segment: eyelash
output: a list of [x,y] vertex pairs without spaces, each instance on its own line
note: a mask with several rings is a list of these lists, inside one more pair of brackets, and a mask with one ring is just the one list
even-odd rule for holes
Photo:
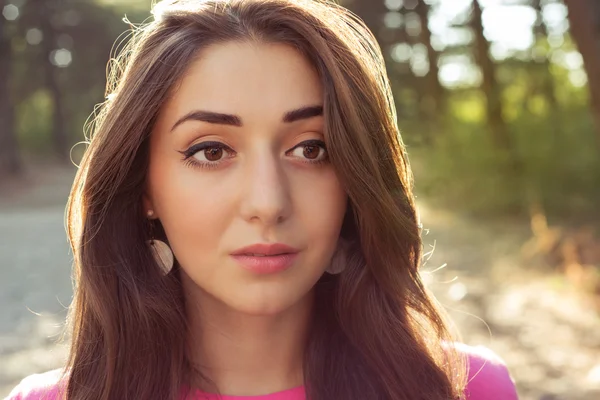
[[[208,170],[217,168],[225,160],[221,160],[212,162],[203,162],[192,159],[197,152],[215,148],[224,150],[231,154],[234,151],[229,147],[220,142],[214,141],[209,141],[196,144],[184,151],[179,152],[184,156],[183,160],[187,166],[197,168],[208,169]],[[308,146],[317,146],[326,151],[326,147],[324,142],[320,140],[305,140],[286,152],[286,155],[299,147]],[[320,165],[328,162],[327,152],[322,159],[314,161],[307,160],[302,162],[309,164]]]
[[186,150],[179,152],[184,156],[183,160],[187,166],[195,167],[205,169],[213,169],[218,167],[222,162],[222,160],[217,161],[213,162],[203,162],[192,159],[196,153],[203,151],[207,149],[214,149],[212,148],[222,149],[228,152],[233,152],[230,148],[222,143],[215,141],[209,141],[196,144],[192,146]]

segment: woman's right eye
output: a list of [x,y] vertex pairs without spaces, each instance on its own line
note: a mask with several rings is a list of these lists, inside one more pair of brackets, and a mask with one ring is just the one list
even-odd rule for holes
[[213,168],[219,165],[225,158],[231,158],[234,154],[232,149],[220,142],[210,141],[212,142],[204,142],[196,144],[184,151],[179,153],[184,154],[184,161],[194,166],[209,168]]

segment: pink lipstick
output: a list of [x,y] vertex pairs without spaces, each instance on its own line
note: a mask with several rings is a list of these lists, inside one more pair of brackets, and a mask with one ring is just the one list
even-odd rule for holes
[[287,245],[279,243],[273,243],[269,244],[256,244],[236,250],[231,255],[242,267],[252,272],[260,274],[270,274],[286,270],[291,266],[298,256],[299,250]]

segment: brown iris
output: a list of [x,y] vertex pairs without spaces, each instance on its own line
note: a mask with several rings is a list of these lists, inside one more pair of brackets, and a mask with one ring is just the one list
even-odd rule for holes
[[304,148],[303,155],[308,159],[315,159],[318,157],[320,148],[319,146],[311,145],[305,145]]
[[222,157],[223,153],[223,149],[218,147],[212,147],[204,150],[204,152],[205,156],[208,161],[219,161]]

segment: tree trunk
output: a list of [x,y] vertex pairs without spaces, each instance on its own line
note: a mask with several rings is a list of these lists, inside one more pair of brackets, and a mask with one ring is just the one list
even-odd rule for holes
[[512,150],[512,144],[509,136],[508,131],[502,112],[501,91],[495,76],[495,65],[489,54],[490,45],[483,33],[482,14],[482,10],[478,0],[473,0],[473,12],[471,25],[475,35],[475,57],[483,75],[482,88],[487,100],[487,118],[493,137],[494,143],[501,148],[508,151]]
[[579,50],[583,57],[585,70],[587,74],[590,99],[591,110],[596,126],[598,142],[600,145],[600,3],[596,0],[564,0],[568,8],[571,35],[577,44]]
[[55,13],[58,2],[46,1],[38,1],[38,9],[41,13],[40,18],[41,29],[44,36],[42,53],[44,58],[42,61],[44,70],[45,83],[53,103],[52,134],[54,148],[55,152],[61,161],[68,161],[69,157],[68,138],[67,139],[64,108],[59,82],[57,74],[59,69],[51,63],[52,52],[56,49],[56,41],[57,33],[51,22],[50,16]]
[[381,31],[384,26],[384,18],[387,11],[388,11],[383,0],[355,0],[346,2],[345,6],[361,18],[377,39],[383,50],[387,44],[382,42]]
[[7,31],[9,22],[0,15],[0,170],[11,175],[15,175],[21,172],[22,168],[15,128],[15,112],[10,84],[12,60],[12,53],[10,37]]
[[[551,64],[547,57],[545,57],[543,62],[546,72],[542,78],[541,86],[541,90],[544,96],[550,102],[551,111],[554,115],[558,115],[559,107],[555,91],[554,79],[551,70]],[[534,33],[536,40],[540,38],[548,38],[548,31],[546,26],[542,19],[542,9],[541,0],[533,0],[532,5],[539,19],[539,25],[534,28]]]
[[426,87],[427,89],[425,99],[428,110],[428,114],[433,118],[437,118],[443,112],[445,96],[444,89],[441,84],[438,77],[439,73],[438,61],[439,57],[438,53],[433,47],[431,41],[431,32],[428,25],[429,19],[429,14],[430,6],[423,0],[418,0],[415,11],[419,16],[421,24],[421,29],[420,42],[426,46],[428,55],[429,65],[429,72],[425,75]]

